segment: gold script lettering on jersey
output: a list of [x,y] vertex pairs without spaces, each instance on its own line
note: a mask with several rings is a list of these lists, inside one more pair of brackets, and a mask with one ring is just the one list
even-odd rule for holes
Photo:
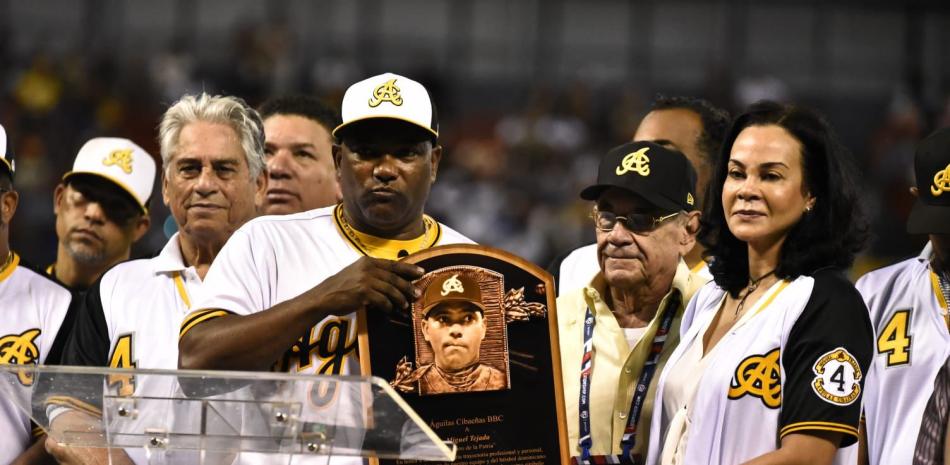
[[629,172],[634,172],[642,176],[649,176],[650,172],[650,168],[649,164],[650,160],[647,154],[649,147],[645,147],[641,149],[626,155],[622,160],[620,164],[616,169],[616,174],[619,176],[623,175]]
[[[357,342],[353,329],[354,322],[348,317],[330,317],[312,328],[307,342],[302,337],[286,352],[278,363],[273,367],[273,371],[284,372],[293,370],[301,372],[313,369],[315,360],[320,362],[314,371],[317,375],[338,375],[343,372],[346,361],[346,357],[356,350]],[[313,405],[319,407],[328,405],[336,397],[336,383],[316,383],[310,393],[310,399]]]
[[384,102],[388,102],[396,106],[401,106],[403,103],[403,99],[400,92],[400,88],[396,84],[396,79],[391,79],[382,84],[374,89],[372,97],[369,100],[369,106],[375,108]]
[[774,409],[781,407],[781,370],[779,364],[779,358],[780,350],[776,348],[763,355],[754,355],[747,357],[739,363],[729,389],[728,398],[735,400],[747,395],[761,399],[766,407]]
[[133,170],[132,166],[133,160],[133,151],[130,149],[122,149],[118,150],[114,150],[102,160],[103,165],[108,166],[114,165],[119,167],[127,174],[131,174]]

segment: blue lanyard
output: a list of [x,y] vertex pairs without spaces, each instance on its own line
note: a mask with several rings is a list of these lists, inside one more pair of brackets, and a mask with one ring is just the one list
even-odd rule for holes
[[590,454],[592,443],[590,420],[590,393],[593,364],[593,335],[595,320],[589,305],[586,311],[584,326],[584,354],[582,358],[579,407],[580,438],[579,443],[582,453],[580,464],[620,463],[627,464],[635,463],[632,451],[635,444],[637,425],[648,389],[653,376],[679,303],[673,300],[667,307],[660,324],[653,338],[651,350],[640,375],[631,404],[627,425],[621,440],[622,454],[618,457],[613,456],[595,457]]

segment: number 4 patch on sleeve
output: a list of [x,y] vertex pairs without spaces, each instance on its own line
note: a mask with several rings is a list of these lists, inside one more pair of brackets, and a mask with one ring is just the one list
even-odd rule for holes
[[861,391],[860,382],[863,376],[856,358],[841,346],[824,354],[818,358],[813,368],[816,376],[812,384],[813,391],[822,399],[832,404],[842,406],[851,405],[859,396]]

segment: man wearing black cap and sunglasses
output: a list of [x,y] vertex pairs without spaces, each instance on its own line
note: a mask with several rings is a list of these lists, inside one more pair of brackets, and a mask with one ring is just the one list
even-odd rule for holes
[[907,223],[908,234],[928,234],[932,247],[932,252],[866,274],[855,284],[868,306],[877,337],[872,367],[866,381],[863,401],[865,422],[863,432],[862,464],[912,463],[924,411],[933,390],[935,378],[950,354],[950,322],[947,303],[950,299],[950,127],[935,132],[920,142],[915,154],[916,187],[910,189],[917,199]]
[[679,323],[687,302],[705,281],[690,271],[682,257],[694,247],[700,214],[696,209],[696,172],[683,154],[649,142],[633,142],[614,148],[601,160],[597,182],[581,192],[581,198],[595,202],[592,212],[600,271],[586,287],[567,292],[557,299],[562,372],[567,411],[570,454],[578,463],[591,463],[599,456],[609,459],[625,455],[641,462],[646,448],[655,383],[663,363],[678,343]]

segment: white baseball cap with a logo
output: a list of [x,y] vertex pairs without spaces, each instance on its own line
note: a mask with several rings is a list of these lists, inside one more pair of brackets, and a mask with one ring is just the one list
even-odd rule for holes
[[79,151],[73,165],[73,169],[62,177],[64,181],[73,176],[78,174],[97,176],[112,182],[132,196],[143,212],[147,212],[147,203],[152,193],[154,180],[156,172],[156,164],[152,156],[139,146],[130,140],[122,138],[113,138],[104,137],[92,139],[85,143]]
[[437,112],[428,92],[423,85],[411,79],[392,73],[384,73],[364,80],[351,85],[344,94],[341,112],[342,123],[333,130],[333,137],[341,137],[348,127],[362,121],[381,118],[400,120],[418,127],[431,134],[434,140],[438,138],[439,130]]
[[4,168],[12,175],[15,171],[15,164],[13,158],[13,153],[12,149],[9,145],[9,141],[6,133],[4,127],[0,124],[0,168]]

